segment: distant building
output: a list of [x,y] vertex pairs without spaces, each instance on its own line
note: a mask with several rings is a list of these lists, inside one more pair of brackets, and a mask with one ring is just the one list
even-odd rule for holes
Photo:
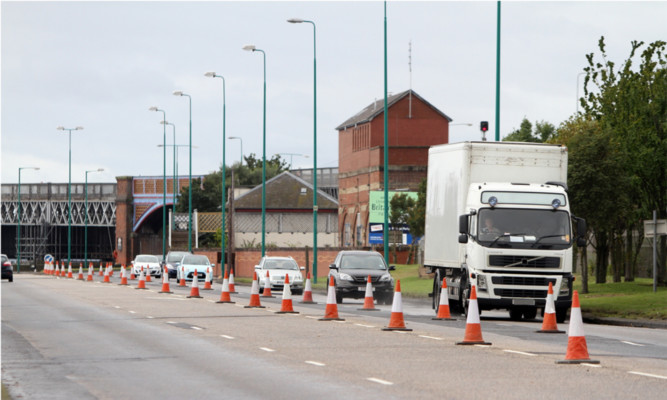
[[[339,206],[338,210],[340,243],[341,247],[353,247],[368,246],[370,229],[369,212],[370,192],[384,189],[384,99],[374,102],[337,127],[339,134],[339,191],[338,196]],[[389,176],[388,189],[392,191],[417,191],[419,184],[427,175],[428,148],[433,145],[448,143],[450,118],[411,89],[388,97],[388,170]]]

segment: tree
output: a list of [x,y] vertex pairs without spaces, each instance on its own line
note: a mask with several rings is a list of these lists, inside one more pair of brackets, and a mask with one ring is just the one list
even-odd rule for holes
[[526,142],[545,142],[552,138],[555,135],[556,131],[555,127],[551,123],[543,121],[535,123],[535,129],[533,132],[533,127],[529,120],[525,116],[522,121],[519,129],[516,129],[502,139],[503,141]]
[[[395,194],[390,201],[390,205],[389,220],[395,232],[401,233],[401,229],[407,224],[411,213],[415,203],[415,200],[404,193],[399,194]],[[396,244],[394,247],[394,263],[397,259],[396,250]]]

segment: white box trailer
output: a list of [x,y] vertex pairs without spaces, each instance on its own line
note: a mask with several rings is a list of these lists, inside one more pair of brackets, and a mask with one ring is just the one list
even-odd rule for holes
[[[476,285],[480,309],[505,308],[514,316],[534,317],[537,308],[543,307],[549,281],[558,293],[559,319],[563,319],[571,300],[572,268],[571,263],[572,239],[569,206],[566,190],[567,168],[567,150],[565,146],[528,143],[498,142],[465,142],[431,147],[429,151],[426,204],[424,265],[435,273],[433,288],[433,304],[436,309],[442,280],[446,275],[449,289],[448,294],[454,306],[465,309],[470,285]],[[490,220],[494,219],[505,225],[503,230],[492,237],[483,233],[482,216]],[[581,228],[586,228],[583,219],[579,224]]]

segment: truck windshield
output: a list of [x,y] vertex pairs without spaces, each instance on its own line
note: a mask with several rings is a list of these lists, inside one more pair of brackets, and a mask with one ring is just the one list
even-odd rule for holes
[[535,249],[562,249],[571,246],[571,236],[569,214],[565,211],[525,209],[484,208],[479,210],[476,235],[477,241],[483,246],[487,247]]

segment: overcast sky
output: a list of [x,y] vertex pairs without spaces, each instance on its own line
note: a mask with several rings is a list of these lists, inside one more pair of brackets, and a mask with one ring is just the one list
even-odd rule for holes
[[[68,134],[55,128],[83,126],[85,130],[72,132],[72,182],[84,182],[84,171],[104,168],[105,172],[89,175],[89,182],[114,182],[117,176],[162,176],[163,166],[161,113],[148,111],[152,105],[166,111],[166,119],[176,125],[176,144],[188,144],[189,99],[172,95],[176,89],[192,95],[193,176],[218,169],[222,160],[222,80],[204,77],[206,71],[214,71],[226,78],[226,135],[242,137],[244,154],[262,154],[263,54],[242,51],[244,45],[253,44],[266,52],[267,134],[267,158],[277,153],[300,153],[310,157],[292,156],[294,167],[313,168],[313,29],[311,24],[290,24],[285,21],[295,16],[317,23],[318,167],[337,167],[338,136],[335,127],[383,95],[383,2],[248,2],[1,2],[1,125],[2,183],[17,183],[18,167],[40,167],[41,171],[22,171],[22,182],[68,182]],[[585,54],[597,51],[599,36],[605,35],[609,58],[619,63],[628,58],[631,40],[666,40],[667,2],[507,2],[502,2],[500,137],[518,127],[525,116],[532,122],[545,120],[557,126],[576,111],[577,77],[586,64]],[[388,87],[393,94],[411,88],[460,125],[450,126],[450,142],[480,139],[479,120],[489,120],[491,140],[495,131],[496,37],[497,2],[493,1],[465,2],[412,2],[388,1]],[[238,140],[227,141],[227,166],[239,160],[241,151]],[[179,174],[187,175],[187,149],[182,148],[179,157]],[[167,175],[172,175],[171,148],[167,155]],[[167,144],[173,144],[171,126],[167,128]]]

